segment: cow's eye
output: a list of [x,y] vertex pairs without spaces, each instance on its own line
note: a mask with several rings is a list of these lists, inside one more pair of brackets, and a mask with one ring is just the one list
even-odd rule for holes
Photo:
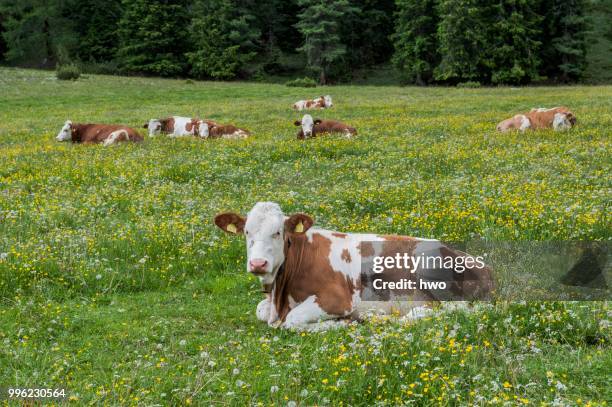
[[280,232],[277,232],[273,234],[273,237],[276,238],[280,237]]

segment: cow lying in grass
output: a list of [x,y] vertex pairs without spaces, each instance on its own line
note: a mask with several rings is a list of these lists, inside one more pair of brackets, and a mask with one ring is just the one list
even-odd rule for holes
[[162,119],[152,119],[142,127],[149,129],[148,130],[150,137],[160,134],[166,134],[172,137],[197,136],[204,137],[208,137],[208,125],[201,119],[177,116],[173,116]]
[[556,131],[560,131],[568,129],[572,127],[576,124],[576,117],[567,107],[556,107],[554,108],[532,108],[529,113],[518,114],[497,124],[497,131],[504,132],[517,129],[523,132],[529,129],[535,130],[551,128]]
[[68,119],[56,137],[56,141],[71,141],[74,143],[101,143],[105,146],[116,144],[120,142],[139,142],[144,139],[135,129],[121,125],[93,124],[87,124],[73,123]]
[[320,134],[329,133],[340,133],[350,138],[358,133],[355,128],[347,125],[339,121],[333,120],[329,120],[313,119],[311,115],[307,114],[303,116],[301,121],[295,121],[294,126],[300,126],[301,128],[297,135],[297,139],[313,138]]
[[[258,202],[245,217],[235,213],[221,213],[213,219],[218,227],[230,234],[245,235],[247,250],[247,271],[259,278],[267,297],[257,305],[256,317],[274,327],[305,329],[317,329],[317,325],[323,321],[341,324],[350,318],[359,319],[361,314],[370,310],[389,312],[389,301],[362,301],[362,295],[368,288],[361,269],[362,263],[384,253],[376,244],[389,244],[392,251],[397,243],[411,249],[413,253],[429,250],[454,256],[466,255],[445,246],[436,240],[388,235],[343,233],[312,227],[314,222],[310,216],[300,213],[285,217],[278,204],[270,202]],[[486,298],[492,289],[491,270],[483,264],[484,268],[465,270],[455,288],[469,291],[471,298]],[[413,316],[422,316],[423,305],[427,306],[437,302],[430,292],[420,291],[414,294],[409,305]],[[387,274],[392,280],[397,275]]]
[[178,116],[174,116],[164,119],[152,119],[143,126],[149,129],[149,136],[154,136],[161,133],[167,134],[171,137],[195,136],[203,138],[246,138],[251,134],[248,130],[241,129],[233,125],[223,125],[211,120],[204,120],[197,118],[192,118]]
[[307,109],[320,109],[331,108],[333,105],[332,99],[330,95],[321,96],[312,100],[301,100],[293,104],[293,109],[299,111]]

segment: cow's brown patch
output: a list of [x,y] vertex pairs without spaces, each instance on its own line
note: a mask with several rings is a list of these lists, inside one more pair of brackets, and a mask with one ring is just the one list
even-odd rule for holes
[[73,123],[71,126],[71,135],[73,143],[102,143],[113,133],[120,130],[125,132],[118,135],[115,141],[130,141],[139,142],[143,140],[143,137],[134,129],[126,126],[120,125],[92,124],[85,124]]
[[341,259],[346,262],[349,263],[352,261],[351,256],[348,250],[348,249],[344,248],[341,254]]
[[371,242],[361,242],[359,245],[358,249],[362,257],[370,257],[374,255],[375,251],[373,246]]
[[304,234],[294,235],[286,238],[285,243],[286,258],[283,271],[277,278],[275,283],[274,304],[280,319],[284,321],[289,311],[289,295],[299,304],[312,295],[316,296],[316,301],[323,311],[331,315],[343,316],[349,314],[352,308],[352,295],[355,289],[355,284],[342,273],[333,269],[330,262],[331,240],[318,233],[313,233],[311,243]]
[[171,118],[162,119],[160,120],[161,126],[161,132],[166,133],[173,133],[174,129],[175,121],[173,117],[169,117]]

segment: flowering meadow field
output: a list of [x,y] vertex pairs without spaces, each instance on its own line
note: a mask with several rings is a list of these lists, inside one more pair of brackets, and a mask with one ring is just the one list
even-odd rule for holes
[[[319,226],[345,231],[365,231],[454,240],[479,238],[505,240],[611,240],[612,87],[503,88],[479,89],[343,86],[307,90],[270,84],[202,82],[88,75],[75,82],[58,82],[50,72],[0,68],[0,386],[66,388],[71,401],[76,404],[133,405],[605,405],[611,401],[612,360],[610,323],[612,313],[607,302],[488,303],[411,322],[382,318],[328,333],[299,333],[272,329],[255,319],[255,308],[261,297],[257,280],[245,271],[245,243],[218,230],[211,220],[216,213],[228,210],[245,212],[257,201],[274,200],[288,213],[300,211],[312,215]],[[174,114],[209,118],[251,129],[253,137],[247,140],[146,139],[144,143],[111,147],[74,145],[53,140],[64,121],[121,123],[141,128],[148,119]],[[304,142],[296,140],[293,122],[301,116],[289,108],[295,100],[331,93],[335,107],[314,117],[341,119],[360,131],[355,140],[333,135]],[[524,134],[496,134],[496,122],[531,107],[568,105],[578,117],[578,127],[568,132],[537,131]]]

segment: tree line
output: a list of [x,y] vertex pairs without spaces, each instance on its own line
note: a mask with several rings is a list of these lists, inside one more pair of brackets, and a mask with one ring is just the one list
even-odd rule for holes
[[134,0],[0,0],[0,51],[5,64],[35,67],[53,67],[57,64],[76,62],[95,72],[222,80],[259,78],[265,75],[284,75],[300,73],[315,78],[321,83],[344,81],[375,66],[392,62],[404,83],[427,84],[454,84],[472,82],[487,84],[522,84],[544,79],[566,82],[580,80],[586,68],[588,21],[586,12],[589,0]]

